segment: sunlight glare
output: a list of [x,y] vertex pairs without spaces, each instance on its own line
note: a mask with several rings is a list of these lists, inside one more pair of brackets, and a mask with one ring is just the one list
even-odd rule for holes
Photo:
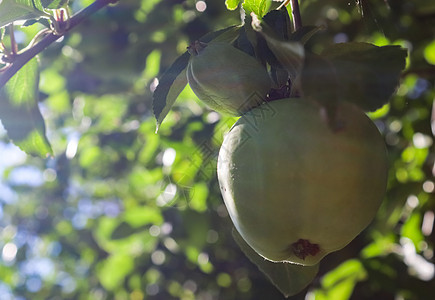
[[8,243],[3,247],[2,254],[2,258],[5,262],[9,262],[13,261],[16,257],[17,251],[18,251],[17,246],[13,243]]
[[198,1],[195,6],[197,11],[200,12],[204,12],[206,10],[207,6],[207,4],[203,1]]

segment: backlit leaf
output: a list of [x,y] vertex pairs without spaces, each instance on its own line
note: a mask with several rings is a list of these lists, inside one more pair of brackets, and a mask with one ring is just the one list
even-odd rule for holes
[[353,292],[355,286],[358,282],[363,280],[367,277],[367,273],[360,261],[355,259],[346,261],[332,271],[325,275],[322,279],[322,289],[316,291],[315,295],[316,299],[326,300],[329,299],[349,299]]
[[69,0],[41,0],[41,3],[44,8],[55,9],[56,9],[68,6]]
[[134,268],[134,264],[133,257],[127,254],[123,253],[119,253],[111,256],[101,263],[100,268],[98,272],[98,277],[101,283],[105,288],[109,290],[113,290],[122,284],[124,279]]
[[33,19],[37,19],[42,17],[49,18],[50,16],[49,14],[43,11],[44,7],[42,5],[40,0],[4,0],[0,2],[0,27],[5,26],[15,21],[20,21]]
[[225,4],[227,8],[227,9],[231,10],[235,10],[238,6],[240,2],[240,0],[225,0]]
[[29,154],[44,157],[52,155],[52,150],[49,142],[46,137],[46,131],[44,121],[38,106],[38,92],[39,76],[38,63],[35,57],[16,73],[0,91],[0,119],[11,140],[24,151]]
[[245,0],[243,7],[246,10],[254,13],[260,18],[262,18],[267,12],[271,4],[271,0]]
[[159,83],[153,94],[153,111],[157,121],[157,131],[160,125],[170,110],[172,106],[175,102],[178,96],[187,84],[187,77],[184,71],[188,64],[190,56],[189,52],[186,52],[178,58],[166,71],[162,76],[159,81]]

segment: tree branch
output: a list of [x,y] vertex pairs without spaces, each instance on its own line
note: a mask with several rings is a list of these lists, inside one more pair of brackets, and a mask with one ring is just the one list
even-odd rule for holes
[[291,6],[292,11],[293,19],[294,30],[296,31],[302,27],[302,20],[300,12],[298,0],[291,0],[290,4]]
[[91,15],[97,11],[111,3],[117,2],[114,0],[96,0],[92,4],[78,12],[69,20],[69,26],[61,34],[53,32],[49,33],[36,44],[30,48],[19,54],[15,55],[13,62],[9,65],[2,69],[3,70],[0,74],[0,89],[6,84],[9,79],[29,61],[38,54],[73,28],[82,22]]

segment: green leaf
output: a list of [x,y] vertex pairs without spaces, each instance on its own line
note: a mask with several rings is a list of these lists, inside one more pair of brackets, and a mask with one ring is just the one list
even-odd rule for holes
[[42,18],[38,18],[40,19],[34,19],[28,20],[23,23],[22,23],[21,27],[25,27],[30,26],[36,23],[38,23],[42,25],[47,28],[50,28],[50,20],[48,19]]
[[[265,39],[267,46],[273,54],[274,58],[270,57],[266,60],[272,65],[272,74],[276,70],[276,75],[278,86],[286,83],[289,77],[293,84],[292,90],[298,90],[297,82],[303,67],[305,56],[305,51],[303,45],[313,35],[318,31],[318,27],[311,26],[302,28],[295,33],[291,33],[292,28],[290,19],[286,7],[279,10],[273,10],[266,14],[259,24],[254,24],[254,29]],[[279,79],[279,74],[281,68],[285,72],[284,81]]]
[[333,270],[326,274],[322,279],[322,289],[315,291],[315,295],[316,299],[348,299],[350,298],[357,283],[366,279],[367,277],[367,273],[364,267],[360,261],[353,259],[344,262]]
[[386,46],[380,47],[366,43],[351,42],[347,43],[335,44],[324,50],[322,56],[331,62],[339,85],[339,90],[341,99],[355,103],[363,109],[367,111],[373,111],[381,107],[386,104],[395,91],[399,83],[400,73],[405,67],[405,60],[407,55],[407,51],[399,46]]
[[435,65],[435,40],[433,41],[425,47],[424,52],[424,57],[426,61],[430,64]]
[[44,8],[53,9],[57,9],[68,6],[69,0],[41,0],[41,3]]
[[311,37],[315,35],[318,31],[323,30],[323,27],[315,26],[303,26],[296,31],[290,34],[289,39],[290,40],[299,42],[303,44],[307,43],[311,38]]
[[222,30],[208,34],[200,38],[199,40],[203,42],[220,42],[233,43],[239,36],[240,32],[243,27],[244,26],[236,25],[235,26],[231,26]]
[[303,45],[297,42],[291,42],[287,41],[279,40],[267,35],[264,35],[265,38],[269,47],[275,56],[281,64],[288,72],[290,78],[294,83],[301,73],[305,55],[305,53]]
[[291,34],[292,30],[292,23],[289,16],[287,9],[284,7],[279,10],[272,10],[265,15],[261,21],[261,27],[266,26],[267,30],[271,32],[275,37],[281,40],[288,40]]
[[340,99],[339,94],[340,89],[337,77],[333,66],[330,61],[318,55],[310,53],[307,53],[301,75],[301,84],[303,96],[310,99],[318,102],[325,108],[328,115],[328,122],[332,129],[336,129],[339,124],[336,123],[335,114],[335,106],[338,100]]
[[184,72],[188,64],[190,58],[190,54],[186,51],[184,54],[177,58],[177,59],[166,71],[162,76],[159,81],[159,83],[153,94],[153,111],[157,121],[157,125],[156,132],[158,131],[159,127],[163,120],[169,112],[172,106],[175,102],[178,96],[187,84],[187,80],[186,73]]
[[326,288],[330,288],[336,285],[344,279],[351,278],[355,281],[359,280],[363,280],[367,275],[363,265],[359,260],[355,259],[351,259],[344,262],[331,271],[323,277],[322,282],[322,286]]
[[129,224],[125,222],[121,222],[113,231],[110,237],[113,240],[117,240],[126,238],[136,233],[137,232],[143,231],[143,229],[142,228],[136,229],[138,228],[134,228]]
[[413,6],[417,14],[428,14],[426,15],[433,14],[435,11],[435,4],[433,1],[421,0],[414,0],[413,2]]
[[312,282],[318,272],[319,264],[312,266],[304,266],[287,263],[275,263],[266,260],[255,252],[244,240],[237,230],[233,228],[233,237],[243,252],[272,282],[281,292],[286,297],[294,295],[300,292]]
[[38,19],[42,17],[48,18],[51,16],[45,12],[40,0],[4,0],[0,2],[0,27],[3,27],[15,21],[20,21],[34,19]]
[[331,62],[321,56],[311,53],[307,53],[302,72],[301,77],[302,88],[304,96],[320,102],[328,102],[337,100],[339,87],[334,68]]
[[136,228],[148,224],[154,224],[159,225],[163,223],[163,218],[159,209],[150,207],[136,207],[125,212],[125,221],[134,228]]
[[226,6],[228,10],[235,10],[238,6],[240,2],[240,0],[226,0],[225,3]]
[[97,271],[98,277],[102,285],[108,290],[113,290],[122,284],[124,280],[127,276],[134,268],[134,261],[132,256],[126,253],[117,253],[110,256],[104,261],[100,262],[98,273]]
[[418,248],[421,242],[424,241],[424,237],[421,231],[422,222],[422,218],[420,214],[416,213],[413,213],[402,227],[401,232],[401,236],[409,238],[414,244],[417,248]]
[[248,11],[255,13],[260,19],[264,16],[265,16],[271,4],[271,0],[246,0],[243,4],[243,8]]
[[254,44],[257,45],[257,41],[255,32],[253,31],[252,27],[249,22],[248,26],[246,22],[239,30],[238,35],[236,39],[233,44],[236,48],[242,51],[251,56],[256,57]]
[[[14,144],[29,155],[38,156],[42,158],[48,157],[53,155],[53,151],[49,142],[45,135],[45,127],[43,128],[35,128],[30,132],[28,134],[25,139],[21,140],[13,140]],[[35,111],[33,117],[37,116],[37,112]],[[43,122],[42,118],[40,122]]]
[[0,119],[11,140],[24,151],[29,154],[42,157],[46,157],[52,154],[52,149],[45,135],[45,124],[38,106],[38,92],[39,76],[38,63],[35,57],[16,73],[0,91]]
[[209,195],[209,190],[207,186],[204,182],[200,182],[200,183],[195,184],[191,190],[190,191],[190,199],[189,206],[196,211],[201,212],[205,212],[207,209],[207,199]]

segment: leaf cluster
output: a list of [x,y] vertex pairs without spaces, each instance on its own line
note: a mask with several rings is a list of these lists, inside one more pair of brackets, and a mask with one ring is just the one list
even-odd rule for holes
[[[399,46],[386,46],[380,47],[368,43],[354,42],[335,44],[325,48],[322,53],[316,54],[306,50],[303,45],[322,28],[311,26],[303,27],[292,33],[291,21],[286,9],[274,10],[264,15],[262,21],[247,16],[243,26],[233,26],[208,34],[198,40],[204,43],[221,40],[227,41],[235,47],[254,57],[268,69],[270,76],[275,83],[268,96],[268,101],[289,97],[306,97],[316,101],[327,107],[332,119],[334,103],[338,101],[347,101],[352,102],[366,111],[374,111],[386,104],[398,86],[400,74],[405,67],[405,60],[408,52]],[[158,128],[181,92],[185,87],[187,83],[185,71],[191,56],[186,50],[166,71],[161,77],[154,93],[153,106]]]

